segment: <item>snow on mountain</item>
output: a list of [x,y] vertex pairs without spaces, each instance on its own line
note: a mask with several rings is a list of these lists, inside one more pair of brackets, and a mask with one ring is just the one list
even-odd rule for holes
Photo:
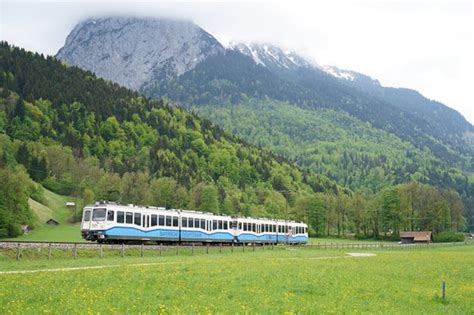
[[256,64],[271,68],[274,67],[289,69],[304,67],[308,67],[312,68],[317,66],[291,51],[282,49],[273,45],[265,43],[262,44],[258,43],[230,43],[229,49],[236,50],[252,58]]
[[336,78],[350,81],[354,81],[356,77],[357,74],[352,71],[342,70],[336,67],[327,65],[322,67],[322,70],[326,72],[328,74]]

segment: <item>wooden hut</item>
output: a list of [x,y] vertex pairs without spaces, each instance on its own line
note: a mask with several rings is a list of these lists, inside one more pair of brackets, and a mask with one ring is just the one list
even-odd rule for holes
[[400,232],[401,243],[404,244],[425,243],[431,243],[432,241],[432,232],[430,231],[406,231],[404,232]]
[[59,225],[59,222],[51,218],[52,219],[50,219],[45,222],[49,225]]

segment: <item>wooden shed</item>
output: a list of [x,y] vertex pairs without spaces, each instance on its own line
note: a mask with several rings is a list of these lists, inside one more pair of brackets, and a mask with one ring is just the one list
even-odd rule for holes
[[400,232],[401,243],[404,244],[425,243],[431,243],[432,241],[432,232],[430,231],[407,231],[405,232]]
[[50,219],[45,222],[49,225],[59,225],[59,222],[51,218],[52,219]]

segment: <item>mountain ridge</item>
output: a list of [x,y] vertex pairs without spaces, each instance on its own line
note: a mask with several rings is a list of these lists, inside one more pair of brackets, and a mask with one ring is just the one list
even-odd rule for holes
[[[469,139],[473,126],[457,112],[440,103],[433,104],[419,93],[408,90],[382,87],[379,82],[363,74],[328,66],[321,66],[298,55],[267,43],[262,44],[252,43],[244,44],[234,43],[225,49],[206,56],[192,68],[179,75],[167,76],[157,72],[154,78],[140,87],[139,91],[148,97],[156,98],[167,97],[170,101],[192,109],[201,114],[205,112],[209,115],[209,108],[218,111],[225,108],[235,109],[241,104],[263,104],[270,100],[274,105],[289,104],[317,114],[322,109],[329,109],[339,113],[346,113],[369,126],[394,135],[403,141],[411,143],[419,150],[429,152],[434,158],[438,166],[432,166],[437,170],[423,170],[420,177],[437,183],[448,182],[441,179],[448,173],[447,169],[452,168],[468,173],[474,171],[474,147]],[[387,174],[401,171],[390,168],[394,161],[387,161]],[[241,135],[239,128],[248,127],[233,124],[232,132]],[[264,112],[261,116],[271,120],[272,113]],[[409,177],[404,174],[399,174],[396,181]],[[437,114],[434,107],[443,109],[442,114]],[[343,119],[337,127],[345,130]],[[313,146],[318,147],[318,139],[314,138]],[[414,168],[410,166],[404,171],[408,172]],[[260,121],[262,125],[267,125],[268,121]],[[312,155],[319,151],[310,149]],[[407,104],[412,104],[417,108],[410,108]],[[285,151],[275,147],[278,152]],[[305,159],[295,158],[298,162]],[[207,109],[200,111],[200,106]],[[329,140],[331,134],[326,134]]]

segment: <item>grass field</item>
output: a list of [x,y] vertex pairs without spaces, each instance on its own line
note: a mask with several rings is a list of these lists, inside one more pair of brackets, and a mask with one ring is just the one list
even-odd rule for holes
[[[149,257],[121,257],[44,260],[0,260],[0,270],[27,270],[69,267],[108,266],[102,269],[85,269],[17,274],[7,274],[0,272],[0,314],[51,313],[227,313],[341,313],[474,314],[474,246],[466,245],[406,251],[374,251],[375,257],[349,257],[346,250],[321,250],[294,248],[284,248],[230,253],[227,248],[221,255],[215,248],[212,254],[180,255],[169,255]],[[441,284],[443,280],[447,282],[447,300],[441,300]]]

